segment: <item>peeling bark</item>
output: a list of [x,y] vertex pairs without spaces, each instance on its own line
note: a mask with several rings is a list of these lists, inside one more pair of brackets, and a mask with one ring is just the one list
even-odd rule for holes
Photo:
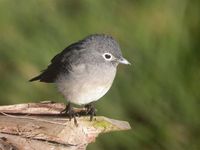
[[[94,142],[96,138],[100,133],[104,133],[112,131],[129,130],[130,126],[128,122],[111,119],[105,117],[99,116],[95,116],[94,121],[89,121],[89,117],[85,116],[77,117],[78,125],[76,127],[72,119],[71,121],[65,116],[60,115],[60,111],[64,109],[65,105],[64,104],[47,102],[40,103],[21,104],[5,106],[0,106],[0,150],[11,150],[9,149],[18,150],[42,150],[46,149],[63,150],[84,150],[90,142]],[[75,109],[77,113],[81,115],[84,114],[85,109]]]

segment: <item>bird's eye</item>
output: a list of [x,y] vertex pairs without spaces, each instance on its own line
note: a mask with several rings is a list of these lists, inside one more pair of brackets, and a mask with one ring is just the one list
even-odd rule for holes
[[109,60],[113,59],[112,58],[112,55],[109,53],[104,53],[103,55],[104,59]]

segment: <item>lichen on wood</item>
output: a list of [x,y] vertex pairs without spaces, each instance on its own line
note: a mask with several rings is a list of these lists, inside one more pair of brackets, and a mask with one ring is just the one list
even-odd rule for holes
[[[0,106],[0,149],[5,150],[1,147],[6,147],[7,142],[7,147],[12,146],[16,149],[35,149],[39,150],[48,149],[61,150],[74,149],[85,149],[89,143],[94,142],[96,138],[100,133],[104,133],[114,131],[127,130],[131,128],[128,122],[116,120],[101,116],[95,116],[94,120],[89,122],[89,117],[85,116],[77,117],[78,125],[79,126],[75,126],[73,121],[70,121],[67,117],[60,115],[60,111],[65,108],[64,104],[56,103],[45,102],[41,103],[37,103],[21,104],[5,106]],[[86,110],[77,108],[75,112],[81,113]]]

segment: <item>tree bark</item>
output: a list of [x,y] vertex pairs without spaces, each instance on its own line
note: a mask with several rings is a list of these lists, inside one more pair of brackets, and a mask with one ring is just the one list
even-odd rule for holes
[[38,150],[50,149],[57,150],[85,150],[88,144],[95,141],[96,137],[101,133],[105,133],[107,132],[114,131],[127,130],[131,128],[128,122],[116,120],[101,116],[95,116],[93,121],[89,121],[89,116],[82,116],[86,110],[82,109],[74,108],[75,110],[81,117],[77,117],[78,125],[77,127],[72,119],[71,121],[65,116],[60,115],[60,111],[64,109],[65,105],[60,103],[44,102],[40,103],[33,103],[12,105],[4,106],[0,106],[0,150]]

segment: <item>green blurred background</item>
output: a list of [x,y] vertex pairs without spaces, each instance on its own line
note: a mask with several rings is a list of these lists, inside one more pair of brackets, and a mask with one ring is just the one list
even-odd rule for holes
[[30,78],[36,75],[47,66],[53,56],[62,50],[68,45],[92,33],[105,33],[113,35],[120,44],[124,55],[134,65],[128,66],[120,66],[114,83],[109,93],[96,103],[98,111],[98,115],[102,115],[116,119],[129,121],[134,130],[110,133],[100,136],[95,143],[89,145],[88,150],[94,150],[110,149],[117,150],[125,149],[132,150],[200,150],[200,144],[200,51],[200,0],[150,0],[65,0],[0,0],[0,104],[13,104],[27,102],[35,102],[43,100],[52,100],[60,102],[66,102],[63,98],[57,91],[55,85],[36,82],[32,83],[27,82]]

